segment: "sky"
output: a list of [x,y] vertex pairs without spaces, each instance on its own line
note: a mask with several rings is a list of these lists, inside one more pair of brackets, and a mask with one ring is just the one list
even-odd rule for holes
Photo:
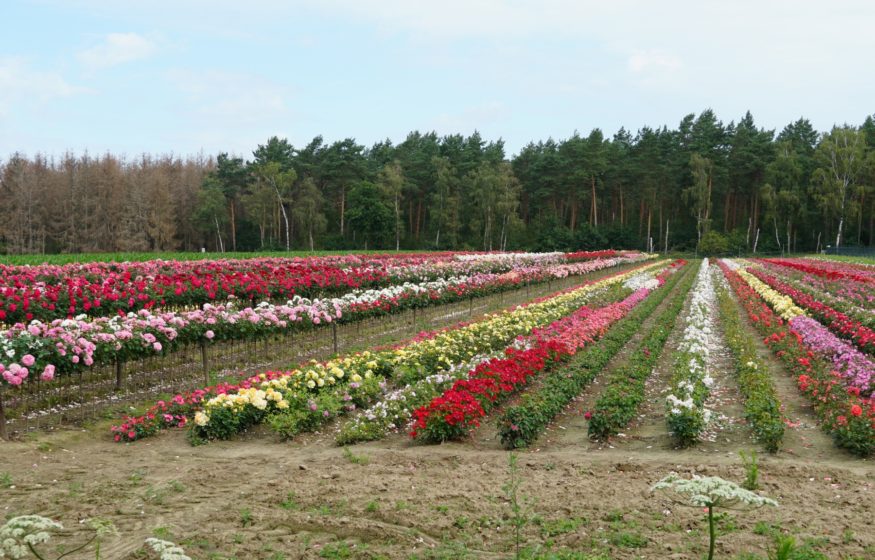
[[804,115],[819,131],[844,122],[858,124],[875,111],[875,32],[875,3],[865,0],[797,1],[467,0],[274,0],[0,0],[0,160],[12,153],[112,152],[134,158],[141,153],[190,155],[226,152],[249,157],[254,148],[275,134],[300,147],[320,133],[329,142],[351,137],[366,145],[388,138],[398,143],[412,130],[470,134],[477,129],[488,140],[504,139],[509,156],[533,140],[557,139],[599,128],[611,136],[621,127],[634,132],[644,125],[675,127],[685,115],[711,107],[726,124],[750,110],[759,126],[777,130]]

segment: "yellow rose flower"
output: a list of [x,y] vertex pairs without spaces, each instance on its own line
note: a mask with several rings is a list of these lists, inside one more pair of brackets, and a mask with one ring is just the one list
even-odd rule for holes
[[202,411],[199,411],[195,413],[194,421],[196,425],[201,427],[206,426],[210,419],[209,415]]

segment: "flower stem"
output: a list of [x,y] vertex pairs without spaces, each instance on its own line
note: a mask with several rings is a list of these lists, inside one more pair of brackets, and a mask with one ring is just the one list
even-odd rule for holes
[[714,551],[715,545],[715,537],[716,539],[713,512],[713,506],[709,504],[708,509],[709,535],[709,547],[708,560],[713,560]]

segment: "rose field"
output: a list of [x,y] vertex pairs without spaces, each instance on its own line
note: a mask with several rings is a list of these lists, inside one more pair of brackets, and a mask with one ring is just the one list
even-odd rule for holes
[[875,551],[875,266],[825,257],[705,258],[603,250],[567,253],[444,252],[0,265],[0,523],[0,558],[219,559],[486,559],[514,558],[570,560],[727,558],[872,560]]

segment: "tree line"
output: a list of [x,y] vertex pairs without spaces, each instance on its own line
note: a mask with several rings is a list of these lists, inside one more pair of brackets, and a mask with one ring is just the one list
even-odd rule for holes
[[804,117],[777,132],[757,127],[750,113],[726,125],[710,110],[686,116],[675,129],[643,127],[634,134],[622,129],[609,139],[598,129],[561,140],[531,142],[509,159],[502,140],[486,141],[476,132],[470,136],[412,132],[398,145],[386,140],[367,147],[350,138],[328,144],[321,136],[298,148],[285,139],[271,137],[247,158],[221,153],[214,157],[143,156],[131,160],[113,155],[26,156],[16,153],[0,164],[0,253],[200,250],[227,251],[302,249],[523,249],[534,250],[616,248],[703,250],[711,252],[808,251],[831,245],[873,245],[875,226],[875,119],[869,115],[860,126],[842,125],[820,133]]

